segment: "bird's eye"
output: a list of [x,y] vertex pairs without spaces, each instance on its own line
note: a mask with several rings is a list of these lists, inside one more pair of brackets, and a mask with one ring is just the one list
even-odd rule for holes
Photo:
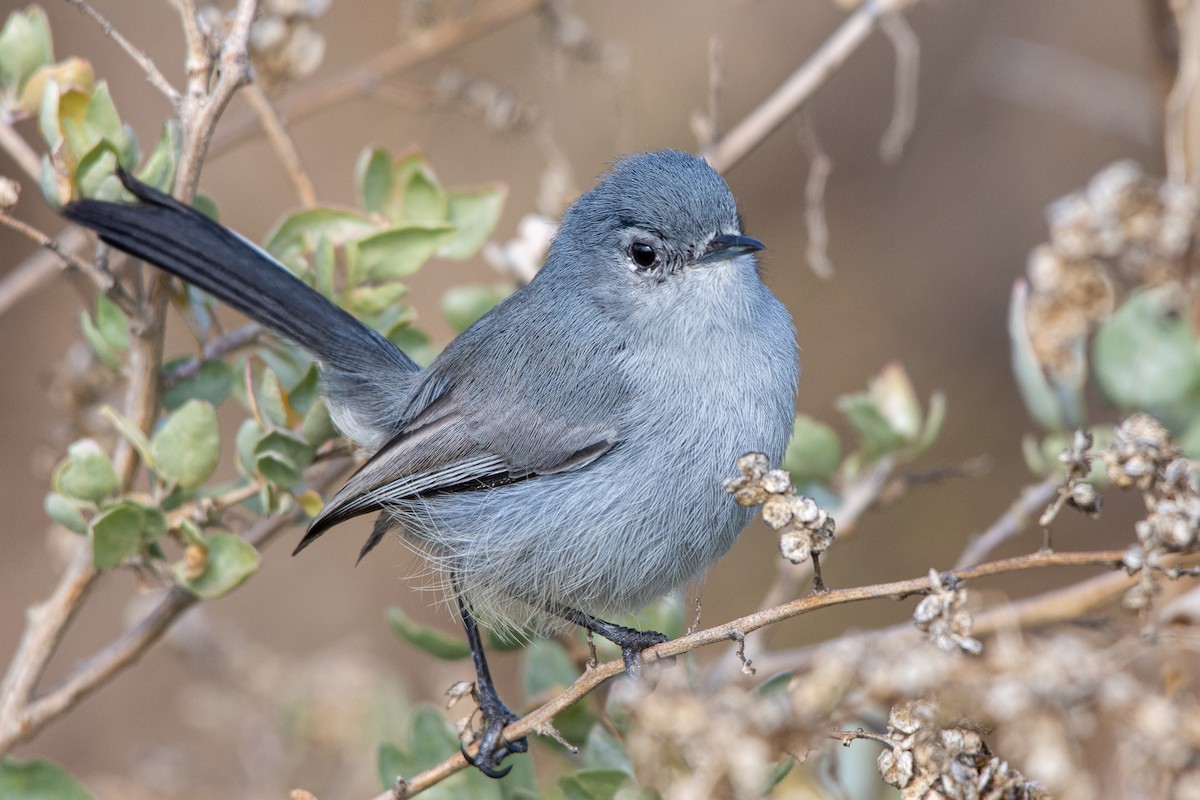
[[642,269],[648,269],[656,263],[657,259],[657,254],[654,248],[649,244],[642,242],[634,242],[630,247],[630,254],[634,262]]

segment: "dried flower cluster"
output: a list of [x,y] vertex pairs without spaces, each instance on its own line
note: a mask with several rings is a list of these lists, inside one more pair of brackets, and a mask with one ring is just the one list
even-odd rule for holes
[[1027,780],[1007,763],[991,753],[979,732],[964,727],[940,725],[936,708],[930,701],[912,701],[895,706],[890,712],[886,739],[893,745],[881,752],[877,763],[884,780],[899,789],[904,800],[1038,800],[1049,796],[1040,786]]
[[726,480],[723,487],[743,507],[762,505],[762,518],[772,529],[780,532],[780,549],[783,557],[798,564],[811,558],[815,559],[831,545],[834,538],[836,523],[812,498],[795,494],[789,473],[780,469],[770,469],[767,457],[761,453],[749,453],[738,459],[737,466],[742,476]]
[[1200,494],[1191,464],[1171,441],[1167,429],[1151,415],[1138,413],[1130,417],[1115,428],[1112,442],[1104,454],[1108,479],[1118,488],[1142,491],[1148,515],[1134,526],[1138,541],[1128,549],[1124,559],[1127,569],[1141,571],[1142,580],[1125,597],[1126,607],[1136,610],[1145,609],[1158,589],[1154,573],[1166,571],[1164,562],[1170,554],[1195,552],[1200,541]]
[[[889,746],[877,760],[882,779],[900,789],[903,798],[1057,798],[1061,800],[1092,800],[1116,796],[1195,800],[1200,780],[1200,688],[1191,677],[1195,672],[1194,640],[1167,627],[1154,640],[1110,626],[1105,629],[1052,631],[1037,636],[1010,630],[989,639],[983,655],[968,659],[919,644],[913,631],[848,636],[797,654],[789,683],[774,681],[759,689],[731,685],[703,694],[668,671],[655,693],[633,700],[625,710],[634,720],[627,745],[636,762],[638,782],[665,798],[746,797],[763,790],[762,781],[788,756],[807,762],[831,757],[837,750],[829,731],[876,729],[877,735],[839,734],[838,740],[879,738]],[[795,769],[776,790],[779,797],[800,794],[811,769]],[[853,741],[853,748],[873,748],[871,741]]]
[[1079,345],[1083,338],[1112,313],[1116,302],[1115,280],[1119,277],[1135,285],[1182,284],[1190,273],[1190,260],[1195,258],[1194,234],[1198,203],[1195,192],[1145,175],[1137,164],[1122,160],[1097,173],[1084,191],[1060,199],[1047,210],[1051,240],[1035,248],[1028,259],[1027,272],[1032,290],[1029,301],[1028,328],[1037,360],[1052,374],[1069,382],[1081,378],[1084,367]]
[[928,640],[946,652],[962,652],[977,655],[982,651],[982,642],[970,636],[973,620],[966,607],[967,601],[966,590],[956,585],[952,575],[945,582],[936,570],[931,569],[929,576],[933,590],[917,606],[913,614],[914,625],[926,635]]
[[502,133],[512,133],[528,128],[536,119],[536,109],[523,102],[511,92],[488,80],[470,76],[456,68],[448,68],[439,75],[435,89],[439,105],[446,107],[456,107],[473,116],[480,118],[488,129]]
[[[331,0],[264,0],[251,29],[250,56],[254,67],[256,80],[268,89],[278,88],[290,81],[305,77],[313,73],[323,60],[325,52],[325,38],[313,28],[314,20],[326,14]],[[229,15],[216,6],[206,6],[201,11],[201,17],[211,32],[224,32],[230,21]]]

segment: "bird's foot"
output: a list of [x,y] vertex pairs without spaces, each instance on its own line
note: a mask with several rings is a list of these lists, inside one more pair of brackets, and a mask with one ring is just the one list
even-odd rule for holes
[[482,716],[483,730],[474,755],[468,754],[465,747],[460,747],[465,760],[485,775],[492,778],[502,778],[512,769],[511,765],[501,768],[500,764],[509,755],[528,752],[528,740],[526,736],[513,741],[508,741],[503,738],[503,731],[510,724],[518,720],[518,716],[509,710],[493,691],[481,693],[479,700],[479,706]]

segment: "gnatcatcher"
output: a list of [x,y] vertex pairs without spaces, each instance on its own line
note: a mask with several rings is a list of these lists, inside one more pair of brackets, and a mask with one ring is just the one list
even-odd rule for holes
[[527,750],[527,739],[505,741],[502,730],[517,718],[496,695],[475,621],[502,630],[543,630],[576,623],[621,647],[628,673],[638,675],[642,650],[667,640],[660,632],[631,630],[603,618],[632,611],[701,574],[728,550],[753,516],[722,491],[722,480],[736,474],[735,459],[751,450],[780,461],[793,426],[798,365],[794,330],[787,310],[760,280],[754,254],[763,244],[743,234],[734,198],[723,179],[701,159],[681,152],[664,151],[627,156],[567,210],[539,274],[449,344],[430,366],[422,370],[397,347],[316,292],[257,247],[192,209],[122,173],[123,184],[141,203],[128,205],[85,199],[67,205],[63,215],[98,232],[101,239],[201,288],[314,355],[321,362],[324,394],[336,425],[353,442],[373,454],[313,519],[296,552],[333,526],[352,517],[382,511],[362,551],[363,556],[394,526],[436,566],[458,608],[473,655],[483,731],[471,764],[497,778],[503,758]]

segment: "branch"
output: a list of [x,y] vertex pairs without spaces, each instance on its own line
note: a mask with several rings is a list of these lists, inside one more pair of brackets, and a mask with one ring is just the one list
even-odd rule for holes
[[166,96],[173,106],[177,107],[180,101],[180,94],[163,75],[149,56],[130,42],[102,15],[85,0],[65,0],[100,24],[103,33],[120,47],[136,62],[145,74],[150,83]]
[[[58,257],[62,263],[88,277],[97,287],[111,298],[128,315],[137,315],[139,311],[133,301],[110,273],[96,264],[76,256],[56,240],[25,222],[0,210],[0,223],[25,236]],[[25,293],[40,285],[37,274],[19,273],[23,276],[13,281],[7,279],[0,284],[0,313],[18,302]]]
[[[29,609],[27,626],[0,693],[0,759],[15,745],[27,739],[134,663],[167,632],[178,617],[198,601],[198,597],[178,586],[171,588],[159,604],[112,642],[81,664],[58,685],[36,697],[31,697],[32,691],[61,639],[69,622],[98,573],[93,565],[91,545],[83,538],[78,552],[50,599]],[[298,506],[289,513],[263,519],[243,533],[243,539],[259,549],[286,527],[305,518],[303,508]],[[321,492],[344,473],[348,461],[341,460],[331,464],[310,482],[310,488]],[[226,499],[231,501],[246,490],[235,490]]]
[[[643,654],[648,662],[684,654],[703,646],[731,640],[760,628],[822,608],[873,599],[896,598],[924,594],[931,589],[928,574],[914,579],[814,594],[649,648]],[[556,716],[580,700],[604,682],[624,671],[623,660],[615,659],[588,670],[561,694],[505,729],[502,738],[512,741],[547,728]],[[1060,553],[1040,552],[988,563],[954,572],[955,578],[960,581],[1053,566],[1099,566],[1116,567],[1122,563],[1124,550]],[[466,767],[466,758],[460,752],[409,780],[399,780],[395,789],[377,796],[374,800],[396,800],[413,796]]]
[[724,173],[760,144],[821,87],[824,83],[862,44],[886,14],[896,13],[913,4],[917,0],[866,0],[802,66],[795,72],[767,99],[713,146],[706,149],[702,155],[718,172]]
[[313,208],[317,205],[316,193],[311,179],[304,168],[295,144],[285,126],[284,121],[261,87],[252,84],[247,86],[243,96],[254,110],[267,137],[293,184],[302,205],[306,208]]
[[[360,64],[285,96],[277,105],[278,114],[286,123],[293,123],[331,106],[367,92],[384,77],[430,59],[491,31],[539,8],[545,0],[498,0],[470,18],[448,20],[399,43]],[[244,114],[230,119],[223,127],[211,146],[214,153],[224,152],[255,134],[258,130],[256,115]]]

